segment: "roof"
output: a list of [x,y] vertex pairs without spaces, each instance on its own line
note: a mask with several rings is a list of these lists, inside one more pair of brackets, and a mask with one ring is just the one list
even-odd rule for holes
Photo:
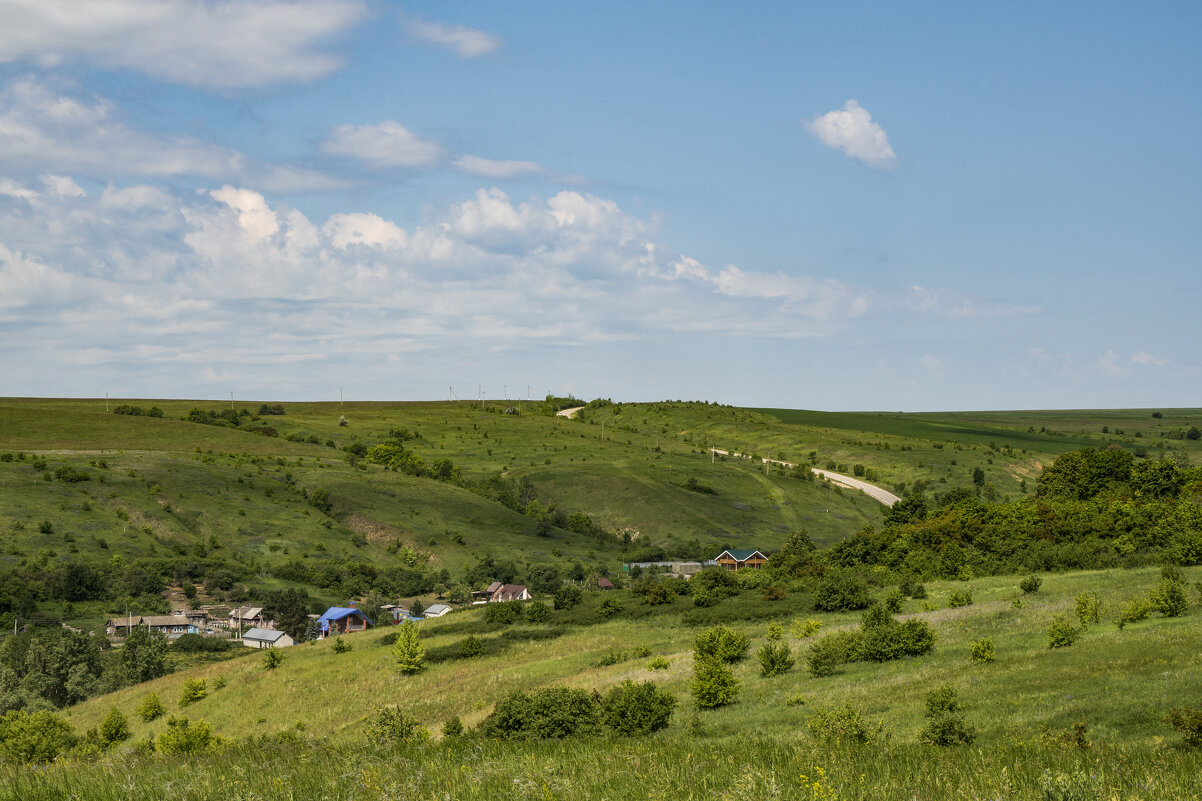
[[253,628],[246,631],[243,635],[243,639],[248,639],[269,642],[275,642],[285,636],[285,632],[271,629]]
[[529,592],[525,585],[515,584],[506,584],[499,587],[494,594],[496,594],[503,598],[515,598]]
[[453,610],[451,609],[453,608],[445,604],[434,604],[426,608],[425,613],[427,616],[432,615],[437,616]]
[[187,618],[183,616],[169,615],[154,615],[152,616],[143,616],[139,621],[141,625],[156,626],[185,626],[192,625],[192,622]]
[[371,625],[375,625],[361,610],[353,608],[337,607],[331,607],[318,618],[322,631],[328,631],[330,622],[353,616],[360,616]]
[[763,559],[768,559],[763,553],[755,549],[728,549],[719,554],[719,559],[724,554],[728,555],[736,561],[743,562],[748,560],[757,554]]
[[230,611],[230,617],[236,617],[239,619],[252,619],[261,616],[262,608],[258,607],[244,607]]
[[489,586],[486,591],[492,593],[502,588],[503,584],[498,581],[493,581]]
[[603,577],[598,579],[597,586],[602,588],[613,589],[614,587],[613,583],[608,579]]

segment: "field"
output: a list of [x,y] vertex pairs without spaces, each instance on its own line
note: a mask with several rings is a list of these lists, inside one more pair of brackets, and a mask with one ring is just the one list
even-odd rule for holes
[[[1198,798],[1202,792],[1198,752],[1185,751],[1163,717],[1171,706],[1202,704],[1198,684],[1200,619],[1197,609],[1180,618],[1153,617],[1119,629],[1113,622],[1128,601],[1152,589],[1158,569],[1046,574],[1038,594],[1022,595],[1013,576],[928,584],[926,601],[905,600],[900,616],[928,620],[938,637],[933,654],[883,663],[851,663],[833,676],[813,678],[802,659],[784,676],[763,678],[753,657],[735,666],[741,689],[735,704],[697,713],[689,699],[693,636],[703,628],[681,600],[666,608],[640,609],[637,599],[617,590],[627,611],[606,622],[582,626],[558,611],[542,626],[484,624],[473,610],[422,623],[422,640],[429,654],[448,654],[464,636],[508,642],[490,656],[436,661],[415,677],[399,675],[378,630],[346,637],[353,650],[337,654],[329,640],[288,649],[282,666],[266,671],[257,652],[92,699],[67,711],[67,719],[80,731],[97,725],[110,708],[122,710],[132,723],[131,744],[163,732],[164,719],[143,724],[134,709],[151,692],[162,698],[169,713],[207,720],[234,750],[180,760],[149,756],[57,763],[47,769],[9,768],[2,774],[13,797],[149,798],[166,791],[175,797],[482,798],[497,791],[516,798]],[[397,705],[437,733],[451,715],[473,727],[506,692],[556,684],[604,691],[626,679],[655,681],[682,699],[670,727],[647,739],[588,738],[556,743],[504,743],[471,737],[381,750],[364,741],[363,719],[380,706]],[[978,738],[974,747],[940,748],[918,744],[926,694],[945,683],[957,688]],[[791,628],[806,601],[764,602],[753,593],[721,601],[730,626],[750,636],[753,652],[764,641],[769,619],[739,620],[740,613],[765,606],[785,624],[785,642],[802,658],[814,641]],[[865,746],[815,741],[807,723],[815,713],[847,704],[882,726],[882,741]],[[1073,614],[1074,598],[1089,591],[1101,600],[1101,615],[1070,648],[1049,649],[1047,630],[1054,614]],[[213,688],[205,699],[177,711],[175,701],[185,680],[201,677]],[[820,635],[856,624],[859,614],[806,612],[804,616],[822,621]],[[968,646],[983,637],[994,640],[996,661],[974,665]],[[971,589],[972,605],[949,608],[950,593]],[[1202,567],[1185,571],[1187,584],[1202,580]],[[658,655],[670,663],[665,671],[647,666]],[[254,755],[255,770],[236,767]],[[591,593],[584,606],[595,605],[603,593]],[[1072,734],[1077,723],[1086,725],[1083,739]],[[355,753],[354,769],[339,757]]]

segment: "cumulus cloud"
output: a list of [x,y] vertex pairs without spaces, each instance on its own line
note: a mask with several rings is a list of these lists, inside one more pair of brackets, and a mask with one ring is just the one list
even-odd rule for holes
[[884,130],[872,120],[871,114],[853,99],[849,99],[842,109],[833,110],[806,123],[807,129],[823,144],[837,150],[872,167],[889,168],[895,165],[896,157]]
[[527,161],[509,160],[493,160],[470,155],[463,155],[453,160],[453,165],[462,172],[483,177],[495,179],[503,179],[531,175],[547,175],[550,171],[536,163]]
[[413,19],[403,19],[402,24],[407,34],[416,40],[448,48],[454,52],[461,58],[473,58],[493,51],[501,47],[502,42],[500,38],[482,31],[462,26],[449,25],[438,22]]
[[[0,204],[0,367],[18,377],[52,368],[127,371],[129,365],[174,382],[195,380],[207,368],[226,381],[262,382],[265,376],[290,376],[289,365],[335,369],[356,359],[363,369],[381,371],[405,355],[422,355],[435,367],[486,342],[494,349],[515,350],[535,344],[562,347],[678,335],[792,339],[835,334],[873,314],[898,312],[886,296],[842,281],[759,271],[732,265],[717,268],[659,245],[653,224],[630,215],[612,200],[573,190],[517,202],[497,187],[480,191],[407,227],[372,213],[337,212],[317,220],[252,188],[230,184],[185,196],[138,183],[81,196],[48,192]],[[0,183],[19,196],[24,187]]]
[[369,13],[363,0],[106,0],[102,2],[78,2],[74,0],[0,0],[0,62],[31,62],[47,68],[64,62],[81,61],[107,69],[131,69],[168,81],[218,89],[235,89],[284,82],[308,81],[329,74],[341,65],[342,59],[328,51],[327,42],[364,20]]
[[94,96],[77,96],[56,90],[42,81],[28,78],[15,79],[0,89],[0,167],[16,172],[55,170],[106,178],[197,176],[219,180],[252,181],[276,191],[299,191],[303,189],[330,189],[343,183],[311,169],[257,162],[239,152],[190,137],[147,133],[127,125],[118,109],[107,99]]
[[322,146],[322,150],[327,154],[352,158],[376,167],[429,167],[439,162],[444,152],[443,147],[436,141],[424,139],[411,132],[399,123],[391,120],[379,124],[358,126],[348,124],[339,126],[332,130]]

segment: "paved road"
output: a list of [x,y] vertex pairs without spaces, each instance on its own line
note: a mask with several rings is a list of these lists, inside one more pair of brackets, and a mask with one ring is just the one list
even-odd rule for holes
[[[830,471],[812,468],[813,473],[838,485],[863,492],[885,505],[890,507],[900,500],[899,497],[881,488],[859,479]],[[710,448],[715,454],[751,459],[749,455],[738,453],[733,453],[720,449]],[[780,460],[772,459],[763,459],[767,462],[781,465],[787,468],[794,468],[795,464]]]
[[568,418],[574,417],[575,413],[584,408],[584,406],[580,406],[559,410],[556,415]]

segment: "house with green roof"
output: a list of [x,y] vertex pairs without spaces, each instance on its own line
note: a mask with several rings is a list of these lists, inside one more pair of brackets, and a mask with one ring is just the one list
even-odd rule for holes
[[761,569],[767,560],[767,556],[755,549],[729,549],[723,551],[715,560],[719,565],[728,570],[753,569]]

